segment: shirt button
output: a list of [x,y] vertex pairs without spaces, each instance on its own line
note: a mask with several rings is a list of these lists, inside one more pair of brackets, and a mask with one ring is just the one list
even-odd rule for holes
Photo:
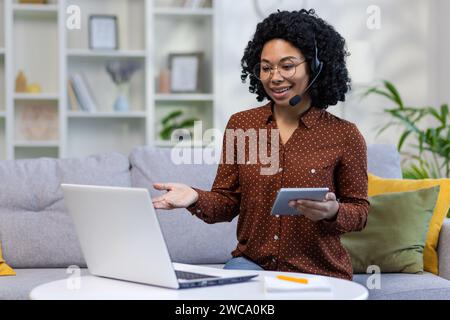
[[311,169],[311,173],[313,173],[313,174],[317,171],[315,169]]
[[274,240],[278,240],[279,238],[276,234],[274,237]]

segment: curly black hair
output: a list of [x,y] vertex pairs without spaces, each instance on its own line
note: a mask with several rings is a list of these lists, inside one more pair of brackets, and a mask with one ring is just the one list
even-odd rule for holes
[[260,62],[262,51],[265,43],[273,39],[282,39],[290,43],[301,51],[309,66],[315,55],[315,42],[316,40],[319,60],[323,62],[323,69],[315,82],[308,91],[314,106],[325,109],[331,105],[335,105],[339,101],[345,101],[345,95],[350,88],[350,80],[346,64],[346,58],[349,54],[346,50],[345,40],[332,26],[317,16],[314,9],[307,10],[303,9],[299,11],[279,11],[270,15],[258,24],[253,39],[248,42],[241,63],[242,70],[241,77],[243,84],[249,76],[250,81],[249,92],[257,94],[257,100],[262,101],[266,98],[273,101],[265,91],[263,85],[253,74],[254,66]]

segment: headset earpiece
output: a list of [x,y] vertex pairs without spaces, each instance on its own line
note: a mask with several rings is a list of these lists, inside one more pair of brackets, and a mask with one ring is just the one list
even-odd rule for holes
[[308,91],[310,87],[314,84],[321,72],[323,67],[323,62],[320,61],[318,57],[318,52],[317,43],[315,39],[314,38],[315,50],[315,56],[312,61],[310,67],[313,74],[313,78],[312,80],[303,92],[302,94],[298,94],[293,97],[289,100],[289,104],[293,107],[300,103],[302,100],[303,95]]
[[319,60],[318,56],[318,52],[317,43],[315,39],[314,38],[315,51],[315,55],[313,60],[311,64],[311,69],[314,74],[315,75],[321,72],[323,67],[323,63]]

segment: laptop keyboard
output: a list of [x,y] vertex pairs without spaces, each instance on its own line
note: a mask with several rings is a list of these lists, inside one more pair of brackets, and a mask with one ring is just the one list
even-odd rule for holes
[[188,272],[183,271],[175,270],[176,275],[178,279],[191,280],[209,278],[216,278],[216,277],[208,275],[200,274],[196,273]]

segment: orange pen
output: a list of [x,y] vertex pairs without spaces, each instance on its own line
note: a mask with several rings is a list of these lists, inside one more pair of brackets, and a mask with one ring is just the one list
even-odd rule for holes
[[282,280],[290,281],[304,284],[308,284],[308,280],[304,278],[298,278],[286,276],[280,275],[279,275],[275,278]]

